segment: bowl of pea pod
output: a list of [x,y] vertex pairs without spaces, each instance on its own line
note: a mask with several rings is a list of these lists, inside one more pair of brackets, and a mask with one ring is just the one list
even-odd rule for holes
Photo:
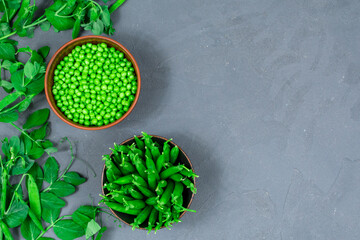
[[108,206],[113,214],[123,222],[131,226],[133,230],[137,229],[141,229],[155,232],[163,228],[170,228],[176,223],[181,222],[181,217],[187,212],[197,212],[189,208],[197,191],[195,184],[195,180],[198,176],[194,172],[192,165],[188,157],[183,150],[170,139],[168,139],[143,132],[141,136],[135,136],[126,140],[119,145],[115,143],[113,148],[110,148],[111,154],[102,156],[105,162],[102,177],[102,199],[100,202]]

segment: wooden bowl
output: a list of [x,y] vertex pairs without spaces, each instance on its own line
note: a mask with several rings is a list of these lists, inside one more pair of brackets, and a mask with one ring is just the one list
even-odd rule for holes
[[[106,37],[100,36],[85,36],[74,39],[70,41],[64,45],[54,54],[49,63],[46,70],[45,79],[45,92],[47,100],[51,108],[55,113],[58,117],[66,123],[74,127],[85,130],[99,130],[108,128],[113,126],[119,123],[125,119],[131,112],[135,106],[138,100],[140,92],[141,85],[141,81],[139,68],[134,58],[131,54],[123,45],[112,39]],[[137,90],[134,101],[132,103],[128,111],[119,119],[113,122],[106,125],[100,126],[85,126],[75,122],[67,118],[63,112],[57,107],[52,91],[53,83],[54,71],[56,67],[64,57],[68,55],[76,46],[85,44],[87,43],[94,43],[92,44],[106,43],[109,47],[113,47],[117,50],[123,52],[125,56],[132,64],[134,68],[136,74],[137,80]]]
[[[179,155],[176,163],[180,163],[185,165],[189,169],[193,170],[191,162],[189,158],[183,150],[177,145],[174,142],[170,141],[169,144],[172,147],[178,146],[179,150]],[[129,225],[134,222],[134,218],[137,217],[127,214],[118,212],[110,208],[109,208],[112,213],[120,220],[126,224]],[[189,188],[184,188],[183,196],[184,202],[183,206],[189,209],[195,194],[191,192]],[[105,175],[106,168],[104,164],[101,181],[102,190],[102,194],[105,195],[109,193],[108,189],[104,189],[104,184],[107,183],[106,173]],[[169,139],[159,136],[151,135],[153,141],[158,143],[161,145]],[[134,137],[132,137],[122,142],[120,145],[130,145],[135,142]],[[140,229],[146,230],[147,222],[140,225]],[[179,219],[187,212],[185,211],[181,214]],[[194,176],[193,181],[195,188],[195,178]],[[141,136],[137,136],[140,138]],[[161,227],[164,228],[164,226]]]

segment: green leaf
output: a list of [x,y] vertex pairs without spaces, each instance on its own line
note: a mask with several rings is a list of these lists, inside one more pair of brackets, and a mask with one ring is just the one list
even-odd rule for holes
[[104,29],[104,25],[102,21],[98,19],[97,21],[93,23],[92,28],[91,30],[94,35],[100,35],[102,34]]
[[37,51],[44,59],[48,56],[50,49],[50,47],[46,46],[45,46],[41,48]]
[[32,142],[28,137],[23,134],[22,133],[20,137],[21,143],[24,145],[23,150],[24,148],[23,153],[26,154],[30,153],[30,152],[32,148],[33,143]]
[[15,61],[15,49],[13,45],[9,43],[0,43],[0,59],[6,60]]
[[49,157],[46,162],[44,166],[44,173],[45,181],[49,183],[49,184],[53,183],[57,180],[59,171],[59,165],[54,157]]
[[23,95],[23,92],[19,91],[17,91],[15,92],[10,94],[4,97],[0,102],[0,111],[2,110],[9,105],[16,101],[19,97]]
[[37,74],[37,70],[34,65],[34,64],[29,61],[27,62],[26,63],[24,67],[24,72],[26,77],[30,79],[31,79]]
[[44,74],[38,74],[26,87],[27,91],[26,93],[29,95],[36,95],[43,91],[44,87]]
[[44,153],[44,149],[40,147],[36,144],[33,144],[31,149],[29,153],[29,157],[32,159],[37,159],[41,157]]
[[110,14],[108,8],[108,6],[102,6],[102,10],[103,10],[101,14],[101,19],[104,25],[107,27],[111,26],[111,19]]
[[11,76],[11,81],[14,87],[17,91],[25,92],[24,79],[24,70],[18,70],[14,72],[13,72]]
[[48,119],[50,111],[48,108],[46,108],[38,110],[30,115],[27,119],[24,125],[23,124],[23,129],[31,129],[31,128],[43,125]]
[[23,237],[27,240],[35,240],[39,235],[41,231],[38,228],[28,216],[21,226],[21,233]]
[[19,202],[21,201],[17,201],[13,203],[10,208],[7,212],[5,216],[5,221],[9,228],[14,228],[19,226],[23,223],[26,218],[28,214],[29,208],[26,204]]
[[19,116],[17,112],[13,111],[12,112],[8,112],[6,113],[0,114],[0,122],[3,122],[8,123],[17,121]]
[[48,126],[48,122],[45,123],[45,124],[38,129],[36,129],[31,132],[30,131],[30,135],[33,139],[38,140],[44,140],[47,134]]
[[74,221],[85,229],[87,226],[88,222],[95,218],[98,210],[98,208],[93,206],[83,205],[85,206],[80,206],[72,215],[72,217]]
[[55,240],[53,238],[47,237],[41,237],[36,240]]
[[9,145],[10,149],[12,149],[12,151],[15,156],[19,153],[20,149],[20,138],[16,136],[12,136],[10,140]]
[[28,96],[23,100],[21,101],[17,108],[18,111],[21,112],[25,111],[30,105],[33,98],[33,96]]
[[20,158],[17,158],[15,162],[15,163],[11,169],[10,174],[11,175],[13,176],[23,174],[27,172],[33,165],[35,161],[30,159],[29,158],[28,156],[24,156]]
[[49,148],[53,146],[53,143],[49,140],[45,140],[41,142],[42,147],[45,149]]
[[62,31],[67,30],[73,28],[74,24],[75,24],[75,20],[72,18],[57,17],[55,12],[48,9],[46,9],[45,12],[47,19],[57,30]]
[[1,22],[3,23],[0,23],[0,36],[4,36],[9,34],[11,33],[11,29],[9,23],[5,22]]
[[50,192],[53,193],[59,197],[65,197],[70,195],[74,193],[76,189],[75,188],[74,186],[64,181],[57,181],[53,183],[50,189]]
[[28,174],[32,175],[36,183],[39,190],[41,190],[42,189],[43,181],[44,176],[42,168],[36,163],[34,163],[34,164],[30,169],[28,172]]
[[51,26],[50,22],[46,21],[40,24],[40,26],[41,30],[45,31],[45,32],[50,30]]
[[93,219],[87,224],[85,236],[87,240],[88,239],[93,236],[98,232],[99,232],[101,228],[99,224]]
[[5,91],[9,93],[13,90],[13,87],[12,83],[5,80],[0,80],[0,86],[2,86]]
[[42,217],[44,221],[50,224],[56,223],[54,222],[59,218],[61,210],[61,208],[53,209],[55,208],[42,208]]
[[88,15],[90,19],[90,21],[94,21],[98,19],[99,15],[99,9],[98,7],[94,5],[94,7],[90,8],[89,13],[88,11]]
[[58,222],[57,222],[53,228],[54,232],[58,238],[62,239],[63,240],[72,240],[76,238],[78,238],[84,235],[84,230],[81,226],[77,224],[72,220],[62,220]]
[[56,209],[62,208],[66,205],[65,201],[61,199],[52,193],[42,192],[40,196],[41,198],[41,203],[43,208],[47,208]]
[[82,177],[76,172],[68,172],[64,175],[63,179],[64,181],[76,186],[77,186],[87,181],[86,180],[86,179]]

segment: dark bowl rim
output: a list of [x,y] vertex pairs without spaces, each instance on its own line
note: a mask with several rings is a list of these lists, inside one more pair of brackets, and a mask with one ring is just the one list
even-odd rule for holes
[[[44,84],[45,93],[48,103],[55,114],[63,121],[73,127],[84,130],[101,130],[109,128],[121,122],[131,113],[135,106],[139,98],[141,86],[141,80],[140,71],[137,63],[135,59],[128,49],[120,43],[113,39],[103,36],[89,35],[73,39],[66,43],[55,52],[48,64],[46,70]],[[124,53],[126,57],[130,58],[134,66],[136,74],[138,86],[137,87],[137,91],[135,95],[135,99],[126,113],[119,119],[113,122],[106,125],[101,126],[89,127],[76,123],[63,116],[59,112],[61,111],[50,102],[53,97],[52,93],[49,93],[47,86],[48,86],[50,77],[49,72],[50,68],[56,59],[59,54],[67,47],[72,44],[85,39],[86,40],[97,39],[101,39],[112,43],[118,46]]]
[[[193,170],[194,172],[193,166],[189,158],[179,145],[175,144],[171,139],[169,142],[176,146],[178,146],[179,150],[183,153],[191,168],[191,170]],[[106,167],[104,163],[101,179],[101,184],[102,194],[105,195],[104,188],[103,189],[104,183],[104,178]],[[114,215],[117,218],[122,222],[129,226],[131,226],[130,224],[121,218],[109,207],[110,210]],[[153,135],[147,134],[155,138],[158,138],[166,141],[170,140],[164,137],[156,135]],[[193,199],[195,195],[196,194],[192,193],[189,203],[186,208],[188,208],[189,209],[192,203]],[[130,139],[125,140],[120,144],[118,145],[123,145],[130,141],[134,140],[134,137],[128,138]],[[194,176],[193,179],[194,187],[196,187],[196,180]],[[181,219],[183,216],[187,211],[185,211],[180,215],[179,219]],[[147,230],[149,229],[147,229],[140,227],[137,229]],[[142,137],[142,135],[137,135],[137,137]],[[162,226],[161,229],[165,228],[165,226]],[[155,230],[154,228],[151,230]],[[111,153],[110,156],[112,155]]]

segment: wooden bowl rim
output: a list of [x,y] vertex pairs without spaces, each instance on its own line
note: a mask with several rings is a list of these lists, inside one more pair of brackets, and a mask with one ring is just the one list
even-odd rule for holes
[[[176,146],[178,146],[179,150],[183,153],[191,168],[192,171],[193,170],[193,166],[189,158],[179,145],[176,144],[172,141],[168,141],[171,143]],[[106,167],[104,163],[101,180],[102,194],[105,195],[104,188],[104,178]],[[114,215],[116,217],[122,222],[129,226],[131,226],[130,223],[127,222],[121,218],[109,207],[110,210]],[[192,193],[189,203],[186,208],[188,208],[189,209],[192,203],[193,199],[195,195],[196,194]],[[130,139],[125,140],[120,144],[118,145],[125,145],[126,143],[131,141],[134,140],[134,137],[128,138]],[[167,141],[169,140],[161,136],[156,135],[152,135],[148,134],[153,137],[161,139],[165,141]],[[196,180],[194,176],[193,179],[194,187],[196,187]],[[183,216],[187,211],[185,211],[180,215],[179,219],[181,219]],[[147,229],[140,227],[137,229],[147,230]],[[142,137],[142,135],[137,135],[137,137]],[[165,228],[165,226],[162,226],[161,229]],[[151,230],[155,230],[154,228]],[[111,153],[110,156],[112,155]]]
[[[109,128],[121,122],[131,113],[135,106],[139,98],[141,86],[141,82],[140,71],[137,63],[135,59],[128,49],[126,48],[120,43],[110,38],[102,36],[90,35],[74,39],[66,43],[55,52],[47,66],[45,75],[44,86],[46,98],[51,108],[60,119],[66,123],[76,128],[84,130],[100,130]],[[89,127],[76,123],[63,116],[63,115],[57,107],[52,104],[51,99],[53,98],[52,93],[49,92],[47,87],[49,83],[50,75],[49,77],[50,68],[59,55],[64,49],[70,45],[79,41],[84,40],[84,39],[88,40],[97,39],[101,39],[112,43],[116,45],[120,48],[127,58],[130,58],[133,64],[136,74],[138,87],[137,85],[137,91],[135,95],[135,98],[128,111],[119,119],[113,122],[106,125],[101,126]]]

